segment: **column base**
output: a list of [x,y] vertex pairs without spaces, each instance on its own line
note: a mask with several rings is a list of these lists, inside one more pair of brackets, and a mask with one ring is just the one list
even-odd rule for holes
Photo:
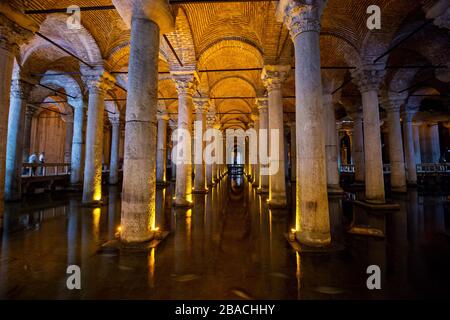
[[364,208],[372,210],[387,211],[391,211],[400,210],[400,205],[396,203],[389,203],[383,202],[385,203],[378,202],[380,203],[365,200],[361,201],[360,200],[356,200],[355,199],[354,204]]
[[194,194],[206,194],[210,191],[209,190],[205,188],[206,189],[195,189],[191,192]]
[[344,190],[338,185],[329,185],[327,188],[328,194],[333,195],[342,195],[344,194]]
[[182,199],[176,198],[175,200],[174,198],[173,205],[175,207],[191,207],[193,206],[193,202],[191,201],[189,201],[183,198]]
[[93,201],[85,202],[83,201],[82,203],[82,207],[93,208],[97,208],[102,206],[103,205],[103,201],[101,200],[97,200],[99,201]]
[[262,187],[258,188],[256,192],[259,194],[267,194],[269,192],[268,188],[263,187],[261,188]]
[[100,249],[97,252],[100,254],[118,254],[122,252],[126,253],[135,252],[145,252],[157,247],[171,232],[165,231],[155,231],[148,240],[141,242],[131,242],[121,241],[120,237],[117,239],[108,241],[101,245]]
[[312,241],[304,242],[298,239],[299,235],[296,235],[292,233],[285,233],[285,237],[293,249],[298,252],[305,253],[329,253],[344,250],[345,247],[342,245],[335,245],[331,243],[331,238],[326,239],[323,241]]
[[157,181],[156,184],[157,187],[160,188],[164,188],[170,185],[170,182],[166,181]]

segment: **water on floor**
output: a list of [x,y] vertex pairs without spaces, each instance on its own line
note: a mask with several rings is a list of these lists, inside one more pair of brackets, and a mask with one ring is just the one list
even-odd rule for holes
[[[81,206],[80,195],[63,193],[29,198],[20,203],[7,204],[1,217],[0,250],[0,299],[56,298],[61,299],[334,299],[417,298],[450,297],[450,246],[449,241],[450,217],[446,195],[424,195],[415,191],[392,199],[401,205],[400,211],[382,212],[366,212],[362,209],[353,207],[350,201],[354,194],[329,199],[332,240],[341,250],[322,253],[298,253],[291,248],[284,235],[291,227],[294,209],[272,211],[268,209],[266,198],[261,196],[242,178],[224,180],[206,195],[195,195],[192,209],[175,208],[171,206],[173,185],[157,191],[157,223],[163,229],[171,233],[158,247],[147,252],[99,252],[100,245],[114,238],[120,223],[120,191],[116,186],[104,189],[104,205],[100,208],[88,208]],[[81,266],[81,290],[68,290],[66,268],[73,264]],[[381,290],[367,290],[368,265],[378,265],[381,270]],[[346,231],[353,225],[369,226],[382,231],[385,237],[373,237],[351,234]]]

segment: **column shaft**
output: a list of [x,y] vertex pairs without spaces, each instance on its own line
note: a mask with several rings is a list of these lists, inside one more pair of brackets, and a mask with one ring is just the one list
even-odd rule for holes
[[393,106],[388,109],[387,115],[388,119],[388,127],[389,133],[388,137],[389,141],[389,155],[391,167],[391,187],[392,191],[397,192],[406,192],[406,182],[405,169],[403,147],[402,136],[401,131],[400,116],[399,112],[400,108],[399,106]]
[[327,176],[327,185],[329,193],[342,193],[342,190],[340,186],[338,160],[337,132],[335,112],[331,93],[326,93],[323,98],[324,100],[324,105],[326,128],[325,144],[326,152]]
[[129,78],[125,127],[125,139],[121,223],[122,223],[121,240],[125,242],[141,242],[149,240],[154,237],[156,210],[155,196],[156,192],[156,123],[159,49],[160,30],[158,25],[153,21],[143,18],[132,18],[132,25],[129,67]]
[[85,146],[84,141],[85,141],[83,133],[84,132],[85,120],[84,102],[80,100],[75,104],[73,105],[74,109],[74,123],[72,143],[71,160],[71,173],[70,182],[73,187],[81,186],[83,179],[84,166]]
[[[264,129],[268,131],[268,100],[265,98],[259,99],[259,103],[258,107],[260,119],[259,117],[259,129],[264,130]],[[269,166],[261,163],[261,158],[259,158],[259,184],[258,193],[269,193],[269,176],[260,168]],[[268,133],[263,137],[258,133],[258,143],[259,147],[258,154],[260,154],[260,147],[263,142],[261,139],[265,139],[266,143],[268,147],[267,149],[269,152],[268,139]]]
[[109,173],[109,184],[113,185],[118,183],[119,179],[118,169],[119,161],[119,150],[120,128],[120,121],[117,117],[113,119],[110,119],[112,127],[111,146],[110,164]]
[[166,177],[167,157],[167,127],[169,118],[166,112],[158,115],[157,141],[156,170],[156,174],[157,184],[165,185],[167,181]]
[[415,157],[414,142],[414,135],[412,121],[413,114],[406,112],[404,116],[403,129],[403,134],[405,141],[405,154],[407,173],[407,183],[410,185],[417,185],[417,177]]
[[64,148],[64,163],[70,163],[71,159],[72,146],[73,142],[72,143],[73,138],[73,134],[74,126],[73,119],[69,119],[65,121],[66,127],[66,132]]

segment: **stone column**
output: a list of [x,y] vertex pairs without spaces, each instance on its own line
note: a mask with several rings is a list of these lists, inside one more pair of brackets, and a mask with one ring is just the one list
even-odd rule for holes
[[[196,125],[195,130],[199,130],[199,135],[197,138],[197,132],[194,132],[194,136],[195,170],[194,193],[207,193],[206,182],[205,175],[206,177],[206,171],[205,162],[203,158],[203,151],[205,147],[205,144],[203,140],[203,135],[206,129],[206,114],[208,110],[209,104],[209,98],[194,98],[194,104],[196,119]],[[201,141],[196,141],[198,137]]]
[[77,189],[81,188],[81,186],[83,179],[84,166],[85,146],[85,139],[83,134],[85,125],[85,108],[83,99],[81,98],[76,100],[68,101],[74,110],[74,122],[72,143],[71,154],[71,173],[70,182],[72,187]]
[[413,128],[414,148],[414,153],[415,163],[417,164],[421,164],[422,162],[421,152],[420,141],[420,133],[419,128],[421,124],[420,122],[414,122],[413,124]]
[[192,182],[192,161],[191,163],[192,151],[191,141],[192,133],[192,122],[193,100],[193,94],[198,83],[198,77],[196,73],[191,72],[187,73],[173,73],[173,76],[178,94],[178,141],[177,145],[179,146],[177,154],[177,175],[176,180],[175,203],[176,206],[192,206],[192,191],[193,187]]
[[114,185],[118,183],[119,181],[118,166],[119,168],[119,150],[120,128],[120,117],[118,116],[108,118],[110,119],[112,133],[111,138],[111,148],[110,157],[109,180],[109,184]]
[[74,120],[73,115],[66,115],[68,116],[63,116],[63,120],[65,121],[66,127],[66,132],[64,148],[64,163],[70,163],[71,159],[72,145],[73,136],[74,124]]
[[257,163],[253,164],[253,181],[252,185],[255,187],[259,187],[260,185],[260,176],[259,165],[260,167],[259,160],[259,139],[260,119],[259,114],[252,113],[251,117],[254,122],[254,128],[256,132],[257,138],[257,142],[258,140],[256,151],[257,151],[257,155],[256,160],[257,158]]
[[362,111],[358,109],[349,114],[353,120],[353,136],[352,153],[353,161],[355,168],[355,183],[363,184],[365,179],[364,150],[363,122],[362,117]]
[[156,171],[156,180],[158,185],[165,186],[167,183],[166,175],[167,161],[167,128],[168,124],[169,116],[166,110],[163,110],[157,113],[157,136]]
[[114,84],[114,78],[101,68],[100,70],[83,68],[82,72],[85,83],[89,93],[88,114],[86,136],[86,144],[83,189],[83,195],[82,202],[86,205],[94,205],[100,203],[102,198],[102,169],[103,147],[104,107],[104,101],[106,93]]
[[389,148],[389,155],[391,167],[391,172],[390,176],[391,184],[391,190],[394,192],[406,192],[406,180],[403,147],[400,118],[400,109],[406,98],[406,96],[390,93],[389,101],[386,102],[388,132]]
[[282,18],[290,32],[294,44],[295,54],[296,116],[297,162],[296,200],[296,237],[299,242],[312,246],[324,246],[329,245],[331,241],[328,202],[325,153],[325,132],[320,63],[320,45],[319,41],[320,27],[320,21],[325,1],[319,0],[304,1],[288,0],[279,3],[277,10],[278,17]]
[[[10,94],[12,73],[15,57],[19,52],[19,46],[32,37],[33,32],[39,28],[30,23],[26,27],[23,22],[28,19],[19,13],[15,12],[15,16],[20,15],[22,19],[20,24],[9,19],[10,15],[2,12],[7,8],[13,11],[6,2],[0,10],[0,98],[0,140],[4,142],[0,144],[0,203],[4,200],[6,156],[8,122],[10,102]],[[34,30],[29,32],[29,29]]]
[[152,18],[146,17],[153,12],[147,12],[138,6],[156,2],[141,1],[135,3],[131,26],[131,33],[127,103],[125,126],[125,141],[121,221],[122,225],[121,240],[126,243],[143,242],[154,239],[156,228],[156,152],[157,144],[156,140],[157,128],[156,119],[158,104],[157,98],[158,94],[158,65],[160,41],[160,29],[161,25]]
[[365,181],[365,200],[370,203],[379,204],[385,203],[385,197],[381,142],[379,108],[378,89],[385,75],[384,66],[370,65],[352,71],[352,76],[355,82],[359,86],[362,96],[364,129]]
[[[176,158],[174,158],[173,148],[175,147],[174,143],[172,141],[172,145],[171,156],[172,154],[171,163],[171,180],[172,182],[176,182]],[[175,121],[173,120],[169,122],[169,126],[171,130],[171,137],[173,133],[177,128],[177,120]]]
[[438,125],[437,123],[433,123],[428,126],[429,138],[430,145],[431,161],[433,163],[439,163],[441,154],[440,149],[440,141]]
[[23,139],[26,105],[32,87],[19,79],[14,79],[11,84],[10,99],[10,105],[7,138],[6,161],[5,192],[5,201],[13,201],[20,200],[22,196],[21,186],[23,146]]
[[33,107],[28,106],[26,109],[25,115],[24,134],[23,145],[22,162],[27,162],[31,152],[30,147],[31,149],[31,135],[32,119],[35,111]]
[[295,121],[289,122],[291,140],[290,145],[291,165],[291,182],[295,182],[296,181],[297,173],[297,169],[296,171],[297,166],[296,155],[296,143],[297,145],[296,138],[296,125]]
[[[264,129],[268,130],[268,98],[257,98],[257,104],[259,115],[259,129]],[[269,176],[263,173],[261,169],[268,166],[261,163],[261,158],[259,157],[259,179],[260,183],[259,184],[258,192],[263,194],[269,192]],[[262,138],[258,131],[258,156],[260,152],[261,140]],[[267,142],[267,151],[269,150],[268,141],[268,135],[266,135],[265,138]]]
[[417,182],[417,177],[415,156],[414,143],[414,134],[413,129],[412,120],[417,110],[411,108],[407,108],[403,115],[403,135],[405,142],[405,155],[407,174],[407,181],[408,185],[416,186]]
[[323,102],[325,114],[325,122],[326,124],[325,128],[326,132],[325,139],[326,160],[327,172],[327,189],[330,194],[341,194],[344,192],[340,186],[340,182],[338,162],[338,142],[335,112],[335,110],[333,102],[333,98],[331,92],[324,92],[323,97]]
[[[215,168],[215,164],[207,164],[206,167],[206,181],[207,187],[210,187],[214,185],[214,176],[213,172]],[[212,129],[214,128],[214,124],[216,120],[215,118],[215,114],[216,113],[211,110],[210,110],[207,116],[207,118],[206,125],[207,129]]]
[[[284,134],[283,111],[282,84],[286,79],[291,68],[289,65],[265,65],[261,77],[268,92],[268,137],[270,137],[270,132],[273,130],[278,130],[278,145],[277,164],[275,164],[275,160],[271,160],[271,166],[278,166],[278,169],[275,173],[268,176],[269,180],[269,198],[268,202],[270,207],[275,208],[281,208],[285,207],[287,203],[286,196],[285,167],[284,156]],[[275,156],[269,141],[269,153],[271,157]]]

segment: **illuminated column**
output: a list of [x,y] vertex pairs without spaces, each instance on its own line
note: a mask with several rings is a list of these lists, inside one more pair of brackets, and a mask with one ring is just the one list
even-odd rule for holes
[[[259,129],[264,130],[268,130],[268,98],[257,98],[257,105],[259,113]],[[259,183],[258,193],[269,193],[269,176],[263,172],[262,168],[268,167],[268,164],[261,164],[261,159],[259,156],[259,173],[260,179],[259,177],[260,185]],[[261,137],[258,133],[258,155],[262,142]],[[268,151],[268,135],[264,136],[267,146],[267,153]]]
[[[210,187],[214,185],[214,176],[213,172],[215,168],[215,164],[209,163],[210,162],[209,160],[207,165],[206,163],[206,181],[207,187]],[[207,115],[206,127],[209,130],[214,128],[214,124],[216,120],[215,115],[215,111],[210,109],[210,110]]]
[[419,130],[421,123],[416,121],[413,124],[413,128],[414,148],[414,156],[416,164],[421,164],[422,162],[421,152],[420,141],[420,132]]
[[364,154],[364,142],[362,117],[362,110],[358,109],[350,113],[350,116],[353,120],[353,136],[352,153],[353,161],[355,168],[355,183],[364,183],[365,177]]
[[31,132],[32,120],[34,113],[34,108],[29,106],[28,106],[25,113],[24,135],[23,146],[22,160],[23,162],[27,162],[30,155],[31,149],[30,151],[31,145]]
[[301,1],[289,0],[279,2],[277,10],[278,17],[282,19],[289,30],[294,43],[295,53],[296,118],[297,162],[296,201],[296,237],[299,242],[312,246],[324,246],[329,245],[331,241],[328,202],[325,153],[325,130],[320,63],[320,45],[319,41],[320,27],[320,21],[325,2],[321,0]]
[[83,189],[83,194],[82,203],[88,205],[94,205],[101,202],[102,194],[102,166],[103,144],[104,108],[104,101],[107,90],[111,89],[114,84],[114,78],[103,69],[97,70],[93,69],[83,68],[82,72],[85,83],[89,93],[88,114],[86,136],[86,144]]
[[64,163],[70,163],[71,159],[72,145],[73,135],[74,123],[74,119],[72,114],[69,115],[63,116],[62,115],[62,119],[65,121],[66,127],[66,132],[64,148]]
[[166,23],[173,25],[173,19],[166,1],[137,1],[113,0],[114,4],[124,18],[129,11],[123,8],[132,2],[133,8],[131,27],[131,33],[127,101],[125,125],[125,141],[123,179],[121,221],[122,226],[121,239],[125,243],[136,242],[144,242],[154,238],[156,229],[156,168],[157,128],[156,119],[158,104],[158,68],[160,41],[161,33],[166,33],[163,27]]
[[192,135],[192,122],[193,100],[193,94],[198,83],[198,77],[196,73],[191,72],[189,73],[173,73],[173,77],[178,93],[178,133],[177,170],[175,200],[175,206],[192,206],[192,191],[193,187],[192,182],[192,165],[191,161],[192,153],[191,139]]
[[406,98],[405,96],[391,93],[389,95],[389,101],[386,102],[388,132],[389,146],[389,154],[391,169],[390,180],[391,178],[391,188],[393,192],[406,192],[406,181],[404,157],[401,128],[400,117],[400,109]]
[[10,105],[7,138],[6,163],[5,190],[5,195],[4,197],[6,201],[15,201],[21,199],[22,195],[21,184],[23,158],[23,138],[25,117],[26,105],[32,86],[18,79],[13,79],[11,86],[10,97]]
[[[250,140],[247,136],[245,142],[245,153],[246,151],[245,164],[247,177],[249,182],[252,182],[253,180],[254,173],[253,170],[253,166],[250,162]],[[254,130],[254,123],[249,123],[248,125],[248,129],[250,130]]]
[[109,184],[113,185],[119,182],[118,166],[119,168],[119,151],[120,129],[120,116],[115,116],[113,117],[109,117],[110,122],[112,127],[111,144],[110,158],[109,179]]
[[365,183],[365,201],[372,203],[379,204],[385,203],[385,196],[383,170],[380,127],[378,90],[380,85],[384,78],[385,73],[384,66],[374,65],[370,65],[363,68],[352,71],[352,76],[355,82],[359,86],[362,96],[364,129]]
[[297,165],[296,156],[296,143],[297,145],[296,138],[296,124],[294,120],[289,123],[291,140],[290,146],[291,164],[291,182],[295,182],[296,180],[297,173],[296,172]]
[[405,156],[407,172],[407,181],[408,185],[417,185],[417,177],[415,156],[414,135],[412,120],[418,109],[407,108],[403,115],[403,135],[405,142]]
[[340,183],[338,163],[338,140],[336,123],[335,110],[333,102],[333,98],[331,92],[327,92],[323,94],[323,102],[325,114],[325,120],[326,124],[325,128],[326,132],[325,139],[327,175],[327,186],[329,194],[339,194],[343,193]]
[[[207,193],[206,182],[205,175],[206,177],[206,171],[205,162],[203,158],[203,153],[205,146],[203,139],[204,134],[206,129],[206,115],[208,111],[209,105],[209,98],[194,98],[194,104],[196,119],[195,134],[194,138],[195,142],[194,144],[195,164],[195,170],[194,193]],[[197,130],[199,131],[197,134]]]
[[[174,152],[175,144],[172,140],[171,159],[171,180],[172,182],[176,182],[176,155]],[[173,138],[173,133],[177,128],[177,121],[176,119],[174,120],[169,121],[169,126],[171,130],[171,141]]]
[[85,139],[83,134],[84,130],[85,122],[85,109],[84,102],[82,98],[75,100],[69,100],[70,105],[73,107],[74,113],[74,122],[72,143],[71,154],[71,173],[70,182],[72,187],[76,188],[80,188],[83,180],[84,163],[85,149]]
[[[0,102],[0,139],[3,143],[0,143],[0,203],[2,203],[4,197],[5,179],[6,156],[8,121],[10,102],[10,94],[12,73],[15,56],[19,53],[19,46],[33,36],[33,32],[27,29],[37,30],[39,28],[31,24],[25,26],[24,22],[29,20],[24,16],[18,12],[14,12],[14,16],[21,16],[21,23],[16,23],[9,19],[10,15],[0,14]],[[5,9],[13,11],[5,1],[0,8],[2,14]]]
[[253,181],[252,185],[256,187],[259,187],[260,183],[259,160],[259,130],[260,126],[259,125],[260,121],[259,114],[252,113],[251,117],[254,122],[254,128],[256,132],[257,140],[257,147],[256,149],[257,153],[256,160],[257,158],[257,163],[253,164]]
[[[290,66],[280,65],[265,65],[261,77],[268,92],[268,137],[270,137],[270,132],[273,130],[278,130],[278,145],[277,160],[271,160],[270,167],[279,169],[268,176],[269,182],[269,198],[268,202],[270,206],[280,208],[285,207],[287,203],[286,196],[285,167],[284,148],[284,134],[283,109],[282,84],[286,79],[291,68]],[[269,153],[272,159],[275,155],[272,149],[276,150],[270,144],[270,138],[269,140]]]
[[157,131],[157,142],[156,165],[156,178],[157,184],[162,185],[166,185],[167,181],[166,177],[167,159],[167,128],[169,117],[166,110],[161,110],[157,115],[158,126]]

